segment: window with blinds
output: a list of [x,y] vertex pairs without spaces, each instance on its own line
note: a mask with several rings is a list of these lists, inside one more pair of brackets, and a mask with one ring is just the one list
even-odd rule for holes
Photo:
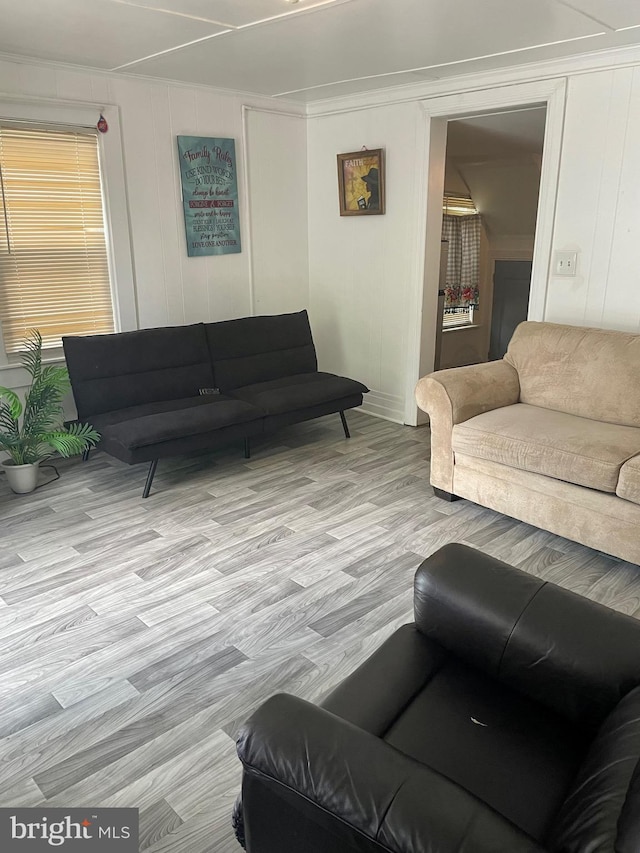
[[473,200],[469,197],[445,195],[443,198],[443,213],[450,215],[457,215],[461,216],[474,215],[478,213],[478,211]]
[[[471,197],[450,195],[445,193],[443,200],[443,214],[457,216],[463,216],[476,215],[478,211]],[[442,320],[442,330],[461,328],[474,324],[474,306],[468,306],[452,309],[444,314]]]
[[110,332],[114,330],[112,297],[109,276],[97,136],[91,130],[42,128],[29,125],[13,125],[0,122],[0,319],[6,353],[16,353],[31,329],[40,329],[45,347],[60,347],[62,335]]
[[454,328],[459,328],[465,326],[472,325],[474,320],[473,316],[474,312],[474,307],[466,307],[464,308],[453,309],[450,313],[443,314],[442,326],[443,330]]

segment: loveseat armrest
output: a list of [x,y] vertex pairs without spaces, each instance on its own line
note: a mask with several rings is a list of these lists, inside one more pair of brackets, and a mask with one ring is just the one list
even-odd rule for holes
[[431,433],[431,484],[435,487],[453,493],[453,473],[454,461],[451,443],[453,426],[487,411],[518,403],[520,388],[517,370],[504,360],[438,371],[421,378],[417,384],[415,394],[418,407],[429,414]]
[[440,549],[421,564],[415,576],[414,603],[416,626],[429,638],[479,669],[589,730],[595,730],[623,696],[640,683],[640,621],[508,565],[486,554],[461,544],[450,544]]
[[[362,853],[411,853],[472,851],[476,853],[544,853],[542,846],[463,788],[438,773],[408,757],[375,736],[356,727],[325,710],[292,696],[281,694],[266,701],[245,725],[238,740],[238,754],[244,765],[243,798],[243,817],[248,853],[273,853],[290,849],[339,852],[356,850]],[[318,838],[327,838],[326,847]]]

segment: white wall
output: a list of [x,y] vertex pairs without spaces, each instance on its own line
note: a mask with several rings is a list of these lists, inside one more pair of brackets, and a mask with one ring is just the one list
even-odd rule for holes
[[[369,411],[402,421],[408,377],[407,364],[418,256],[421,179],[426,152],[419,101],[430,94],[423,89],[411,97],[399,89],[402,102],[368,106],[364,95],[361,103],[321,105],[328,113],[311,115],[306,123],[307,145],[298,118],[249,115],[247,124],[250,147],[246,160],[251,178],[247,193],[245,169],[240,167],[243,241],[248,248],[249,222],[248,197],[252,211],[253,253],[190,259],[186,256],[175,151],[176,134],[233,136],[242,156],[242,104],[272,109],[275,102],[224,94],[202,88],[0,61],[0,92],[56,99],[114,103],[120,107],[140,326],[226,318],[250,313],[252,286],[256,311],[295,310],[308,302],[321,368],[361,379],[372,389],[365,406]],[[567,74],[568,87],[555,220],[553,248],[578,250],[578,274],[574,279],[550,276],[544,319],[640,331],[640,203],[640,58],[635,66]],[[339,217],[336,154],[362,148],[384,147],[387,161],[387,212],[383,216]],[[551,74],[547,66],[494,73],[486,88]],[[463,91],[464,83],[452,82],[447,91]],[[308,200],[303,189],[308,167]],[[481,83],[468,79],[469,90]]]
[[[412,264],[417,248],[410,235],[420,213],[415,184],[427,152],[417,144],[418,95],[415,100],[391,105],[363,107],[349,112],[314,116],[309,122],[310,216],[310,302],[314,317],[329,321],[320,348],[331,369],[366,381],[374,391],[369,409],[402,421],[402,399],[406,383],[407,325],[412,321],[409,297]],[[579,251],[578,274],[574,279],[549,276],[545,320],[640,331],[640,64],[632,67],[569,75],[552,250],[571,249]],[[339,219],[337,212],[335,154],[359,148],[363,145],[386,148],[388,205],[386,216]],[[504,72],[502,84],[509,82],[509,71]]]
[[[245,153],[243,142],[243,105],[275,107],[265,99],[226,94],[210,89],[63,68],[0,60],[0,94],[16,95],[26,99],[50,99],[54,102],[83,102],[97,105],[113,104],[119,107],[139,326],[147,327],[233,318],[251,313],[251,263],[257,272],[255,284],[259,295],[265,290],[263,269],[268,271],[268,282],[278,280],[277,261],[270,246],[269,232],[301,248],[296,251],[279,253],[288,297],[281,304],[305,307],[308,293],[307,224],[306,193],[283,178],[279,169],[259,169],[266,152],[283,151],[293,175],[306,175],[304,120],[270,114],[268,123],[251,123],[251,149]],[[176,143],[176,135],[233,137],[236,141],[243,250],[240,254],[187,258]],[[251,205],[258,205],[262,217],[266,199],[278,200],[270,207],[267,229],[256,229],[256,247],[249,246],[249,221]],[[247,193],[245,166],[247,161],[254,174]],[[277,299],[266,305],[267,309],[278,303]]]
[[577,275],[572,278],[550,276],[546,315],[549,320],[640,332],[640,66],[574,76],[569,81],[562,160],[558,190],[554,246],[556,250],[570,249],[578,251]]
[[[386,106],[371,110],[308,119],[310,314],[321,369],[353,377],[367,384],[372,392],[365,397],[365,410],[401,421],[403,416],[409,301],[408,285],[415,265],[416,223],[415,211],[420,189],[414,169],[416,161],[416,137],[420,108],[416,103]],[[363,145],[370,149],[384,147],[386,159],[386,214],[372,216],[339,216],[336,154],[361,150]]]
[[301,310],[308,306],[308,236],[307,213],[307,123],[304,116],[277,114],[271,111],[248,109],[245,114],[248,155],[248,184],[250,188],[250,235],[251,269],[254,296],[253,314],[275,314]]

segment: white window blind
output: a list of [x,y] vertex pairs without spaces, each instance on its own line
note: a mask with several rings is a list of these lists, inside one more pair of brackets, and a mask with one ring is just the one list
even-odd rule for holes
[[110,332],[114,330],[112,297],[109,277],[97,139],[96,134],[88,130],[53,129],[0,123],[0,313],[5,349],[8,353],[16,352],[31,329],[40,329],[45,347],[60,347],[62,335]]
[[443,199],[443,213],[450,215],[455,215],[464,216],[477,214],[478,211],[472,199],[468,197],[455,196],[445,195]]
[[462,326],[467,326],[473,324],[474,307],[466,307],[464,308],[457,309],[452,313],[444,314],[442,326],[443,330],[454,328],[458,328]]

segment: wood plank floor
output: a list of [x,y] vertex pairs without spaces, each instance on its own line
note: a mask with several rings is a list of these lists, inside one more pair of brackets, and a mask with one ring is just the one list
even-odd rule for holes
[[125,466],[99,452],[87,463],[63,461],[61,480],[28,496],[14,496],[0,479],[0,805],[131,806],[141,809],[141,848],[154,853],[239,853],[228,820],[241,775],[233,741],[239,725],[262,700],[282,689],[315,701],[354,668],[399,625],[411,618],[411,577],[422,559],[447,542],[462,541],[629,614],[640,614],[640,569],[464,501],[448,504],[433,498],[428,482],[429,430],[403,427],[354,412],[349,415],[353,439],[345,441],[337,415],[290,428],[254,444],[253,459],[243,460],[241,447],[160,463],[151,498],[140,499],[145,469]]

